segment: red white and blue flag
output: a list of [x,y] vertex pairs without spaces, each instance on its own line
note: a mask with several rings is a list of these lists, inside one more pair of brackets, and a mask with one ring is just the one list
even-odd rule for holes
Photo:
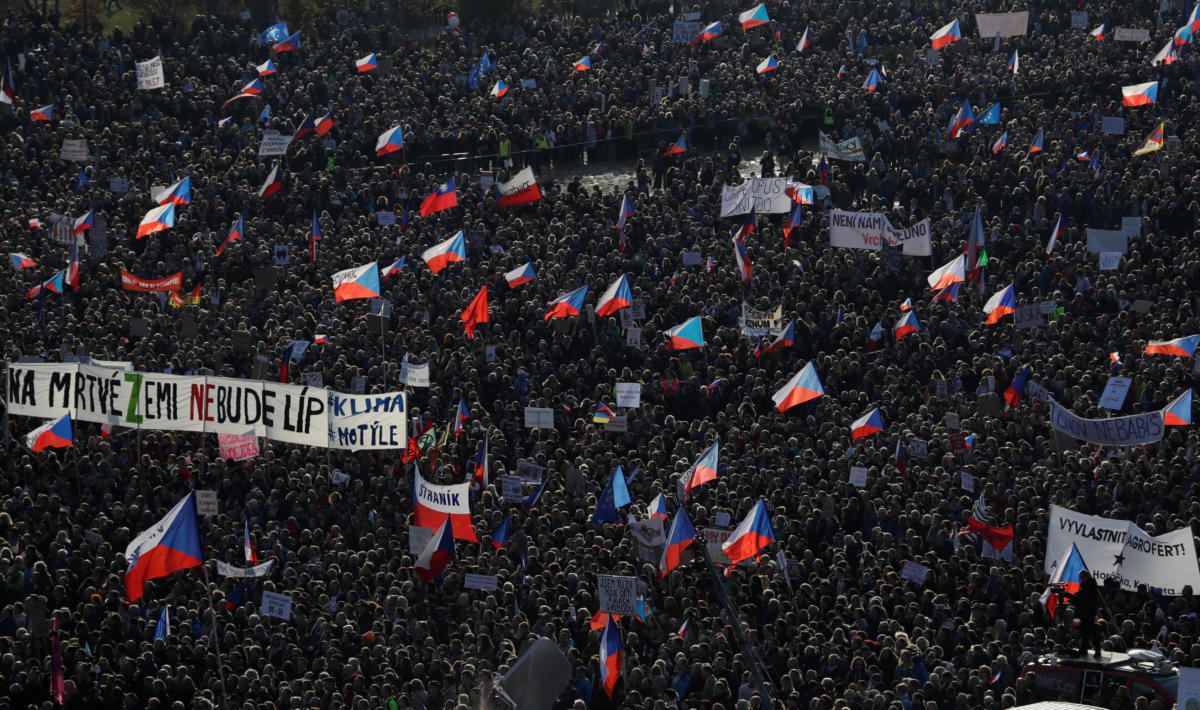
[[787,249],[790,243],[790,238],[792,230],[802,225],[802,210],[803,204],[798,203],[795,207],[783,229],[784,239],[784,249]]
[[504,517],[501,522],[491,534],[491,543],[494,549],[501,549],[508,538],[510,533],[511,518],[510,513],[506,512]]
[[749,283],[752,276],[752,265],[746,252],[744,241],[739,237],[732,240],[734,254],[740,275],[744,283]]
[[1046,249],[1047,256],[1051,255],[1059,239],[1064,233],[1068,225],[1064,217],[1060,214],[1057,219],[1048,241]]
[[332,114],[332,110],[327,108],[326,114],[315,120],[314,129],[318,136],[324,136],[337,124]]
[[937,291],[945,288],[954,283],[965,281],[965,272],[966,256],[960,253],[954,259],[935,270],[926,278],[931,291]]
[[670,515],[668,511],[664,494],[660,491],[649,504],[649,516],[651,519],[656,518],[668,519]]
[[633,299],[627,276],[622,273],[609,287],[600,298],[595,309],[596,315],[601,317],[616,313],[619,309],[631,306]]
[[297,128],[293,137],[293,142],[297,141],[309,133],[315,133],[316,125],[311,113],[310,115],[306,115]]
[[666,333],[668,340],[665,347],[670,350],[678,350],[698,348],[704,345],[704,341],[700,316],[694,316],[678,326],[667,329]]
[[957,302],[958,292],[962,282],[956,282],[938,291],[931,300],[930,303],[940,301]]
[[687,151],[686,134],[681,134],[678,140],[663,153],[667,156],[682,153]]
[[10,253],[9,256],[15,271],[19,271],[25,268],[33,267],[37,266],[36,261],[29,257],[21,253]]
[[457,436],[461,434],[465,431],[464,424],[470,417],[470,412],[465,402],[465,398],[461,396],[457,406],[453,428],[454,435]]
[[245,229],[244,222],[244,216],[240,215],[233,225],[227,237],[222,243],[216,251],[216,255],[220,256],[226,247],[230,242],[242,240]]
[[776,350],[794,346],[795,340],[794,320],[791,320],[778,334],[770,344],[765,347],[758,347],[753,356],[758,357],[763,354]]
[[[633,216],[635,212],[627,192],[623,196],[619,214],[616,224],[616,228],[618,232],[622,231],[629,217]],[[622,235],[622,242],[624,238]]]
[[73,428],[71,416],[67,413],[54,420],[49,421],[38,427],[26,435],[26,444],[34,452],[39,452],[47,448],[56,448],[73,447]]
[[1122,104],[1125,106],[1136,106],[1152,104],[1156,103],[1158,88],[1158,81],[1152,81],[1145,83],[1122,87]]
[[372,53],[364,57],[355,61],[356,70],[361,73],[370,71],[376,69],[378,65],[377,53]]
[[779,64],[777,59],[772,55],[770,55],[756,66],[756,73],[759,75],[763,75],[778,68]]
[[276,53],[280,53],[290,51],[296,51],[300,49],[300,30],[288,36],[274,45],[272,50]]
[[144,582],[166,576],[176,571],[202,566],[204,560],[198,524],[194,493],[190,493],[181,500],[158,522],[138,535],[126,548],[125,555],[128,565],[125,580],[126,594],[131,602],[142,598]]
[[488,434],[486,430],[479,449],[473,463],[473,473],[475,480],[481,491],[486,488],[489,483],[488,446]]
[[952,120],[948,129],[951,139],[957,139],[960,135],[962,131],[974,122],[974,113],[969,101],[965,99],[963,104],[958,110]]
[[1090,33],[1093,37],[1099,40],[1105,39],[1106,35],[1106,24],[1101,23],[1101,25],[1093,29]]
[[920,330],[920,325],[914,313],[910,311],[901,316],[894,329],[894,337],[898,340],[909,334]]
[[693,464],[680,478],[678,484],[678,493],[681,500],[686,500],[692,490],[705,483],[715,480],[718,476],[719,456],[719,446],[720,442],[719,438],[701,454]]
[[425,480],[418,469],[414,467],[414,524],[420,527],[435,529],[449,518],[454,538],[479,543],[471,522],[469,491],[469,482],[447,485],[439,485],[430,483]]
[[89,209],[85,214],[74,220],[73,227],[73,234],[78,234],[94,227],[94,209]]
[[576,61],[574,65],[574,71],[577,72],[589,70],[591,69],[591,54]]
[[1015,313],[1015,299],[1014,284],[1011,284],[992,295],[984,305],[984,311],[987,315],[986,324],[996,324],[1003,316]]
[[190,176],[186,176],[171,185],[156,192],[152,195],[152,199],[160,206],[169,203],[184,205],[190,204]]
[[750,10],[740,13],[738,18],[743,30],[747,30],[756,27],[769,23],[770,19],[765,4],[761,3]]
[[867,90],[869,92],[873,92],[882,82],[882,77],[877,70],[873,69],[864,81],[862,88]]
[[748,514],[722,545],[722,549],[729,558],[732,564],[754,557],[776,539],[765,502],[760,498]]
[[1171,402],[1167,406],[1164,410],[1164,425],[1171,426],[1187,426],[1191,424],[1192,397],[1192,389],[1190,387]]
[[541,200],[542,194],[531,167],[527,167],[515,174],[509,181],[499,184],[498,189],[501,196],[497,202],[498,206],[505,207],[519,205]]
[[400,272],[405,264],[406,255],[384,269],[381,275],[384,280]]
[[421,202],[418,213],[423,217],[458,205],[454,178],[452,177],[441,185]]
[[1075,594],[1081,589],[1081,583],[1080,572],[1089,569],[1076,546],[1073,542],[1061,560],[1057,563],[1046,590],[1042,594],[1040,599],[1049,614],[1054,618],[1058,600],[1053,591],[1054,585],[1061,585],[1064,592],[1068,594]]
[[1003,397],[1009,407],[1016,408],[1022,395],[1031,372],[1031,366],[1027,363],[1019,372],[1004,392]]
[[267,61],[261,64],[256,67],[260,77],[268,76],[277,72],[277,68],[272,59],[268,59]]
[[1149,341],[1145,348],[1145,354],[1158,354],[1192,358],[1200,341],[1200,335],[1193,335],[1166,341]]
[[448,520],[444,519],[426,544],[414,565],[415,570],[419,578],[425,583],[429,583],[442,574],[451,560],[455,558],[454,541]]
[[851,436],[852,440],[866,437],[883,430],[884,426],[881,413],[878,408],[874,408],[851,424]]
[[312,216],[309,237],[310,263],[316,263],[316,248],[317,242],[323,237],[317,212],[314,209]]
[[1029,151],[1030,154],[1043,151],[1044,131],[1040,127],[1032,142]]
[[258,197],[262,199],[267,199],[282,189],[283,185],[283,180],[279,161],[276,161],[262,185],[257,192]]
[[332,276],[334,291],[335,303],[356,299],[369,298],[379,298],[381,289],[378,265],[376,261],[365,265],[337,272]]
[[996,140],[992,145],[991,150],[994,154],[999,154],[1004,147],[1006,147],[1008,138],[1007,131],[1004,131]]
[[957,18],[951,22],[937,30],[931,36],[931,48],[935,50],[939,50],[954,42],[962,39],[962,33]]
[[584,301],[589,287],[585,285],[577,289],[559,296],[551,302],[543,320],[576,316],[582,314]]
[[806,27],[796,46],[796,51],[801,53],[812,44],[812,40],[810,28]]
[[44,293],[55,293],[62,294],[64,290],[65,269],[41,284],[30,289],[25,295],[25,299],[35,298]]
[[250,532],[248,520],[244,522],[243,547],[245,561],[250,564],[258,564],[259,560]]
[[33,109],[30,114],[30,121],[49,121],[52,117],[53,105],[48,105],[40,108]]
[[503,97],[508,93],[509,89],[508,85],[500,79],[496,83],[489,95],[498,99]]
[[795,375],[773,394],[773,401],[781,413],[799,404],[825,395],[824,390],[814,366],[811,360]]
[[527,261],[525,264],[505,273],[506,280],[509,286],[514,289],[524,284],[535,280],[537,276],[531,263]]
[[664,578],[680,564],[683,551],[696,540],[696,531],[681,506],[677,510],[669,528],[663,552],[660,559],[658,576],[660,580]]
[[136,233],[136,238],[140,239],[152,233],[165,230],[175,226],[175,204],[172,202],[162,206],[151,209],[143,218]]
[[601,636],[599,653],[600,669],[603,688],[611,700],[623,666],[623,647],[618,629],[613,618],[609,615]]
[[696,44],[703,41],[708,41],[713,39],[722,35],[722,27],[720,21],[716,21],[707,26],[693,39],[692,44]]
[[403,134],[401,126],[397,125],[379,135],[375,146],[377,156],[383,156],[393,152],[401,150],[404,146]]
[[455,235],[423,251],[422,258],[435,275],[451,263],[466,261],[465,236],[463,231],[459,230]]

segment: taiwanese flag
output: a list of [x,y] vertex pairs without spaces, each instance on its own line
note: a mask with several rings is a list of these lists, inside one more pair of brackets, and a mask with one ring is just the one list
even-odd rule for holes
[[151,209],[143,218],[138,228],[135,238],[139,239],[152,233],[165,230],[175,226],[175,203],[171,202],[165,205]]
[[716,21],[707,26],[693,39],[692,44],[695,44],[704,41],[708,41],[722,35],[722,29],[720,21]]
[[26,444],[34,452],[39,452],[47,448],[56,448],[73,447],[73,429],[71,415],[67,413],[54,420],[47,422],[30,432],[26,436]]
[[962,33],[957,19],[937,30],[931,37],[931,47],[935,50],[939,50],[954,42],[962,39]]
[[583,310],[583,304],[589,287],[585,285],[577,289],[556,298],[550,305],[543,319],[570,317],[580,315]]
[[1070,548],[1058,562],[1051,576],[1049,585],[1042,595],[1040,599],[1049,614],[1054,617],[1058,599],[1051,589],[1055,585],[1063,585],[1063,591],[1067,594],[1073,594],[1079,592],[1081,585],[1080,571],[1089,570],[1076,546],[1073,542]]
[[778,390],[774,393],[772,399],[781,413],[796,405],[825,395],[823,388],[812,362],[811,361]]
[[996,324],[1003,316],[1015,313],[1015,301],[1014,284],[1011,284],[992,295],[984,305],[984,310],[987,315],[986,324]]
[[189,493],[172,508],[163,518],[136,537],[125,550],[125,558],[129,568],[124,577],[127,596],[132,602],[142,598],[144,583],[149,580],[166,576],[176,571],[202,566],[204,561],[195,505],[194,493]]
[[500,550],[508,538],[510,533],[510,513],[506,512],[502,521],[492,533],[491,538],[491,543],[494,549]]
[[801,226],[802,222],[802,209],[803,205],[798,203],[795,207],[783,229],[784,238],[784,249],[787,249],[790,242],[790,235],[792,230],[797,227]]
[[664,155],[672,155],[686,152],[687,148],[686,139],[686,135],[681,135],[675,143],[665,151]]
[[746,30],[769,23],[770,19],[765,4],[760,4],[750,10],[743,12],[739,14],[739,20],[743,30]]
[[370,71],[376,69],[378,65],[377,54],[373,53],[355,61],[357,71],[361,73]]
[[1191,424],[1192,394],[1191,387],[1170,402],[1164,410],[1164,425],[1171,426],[1186,426]]
[[401,126],[397,125],[378,136],[375,148],[377,156],[383,156],[396,151],[401,150],[404,146],[403,135]]
[[276,53],[280,53],[288,51],[296,51],[300,49],[300,31],[297,31],[274,45],[272,50]]
[[780,349],[794,346],[795,340],[794,320],[791,320],[779,333],[771,343],[767,347],[763,348],[757,349],[754,355],[756,357],[769,352]]
[[1194,356],[1197,346],[1200,341],[1200,335],[1193,335],[1166,341],[1151,341],[1147,343],[1144,354],[1156,354],[1169,355],[1190,358]]
[[1009,385],[1003,395],[1004,399],[1009,406],[1015,408],[1018,404],[1022,395],[1030,374],[1031,366],[1026,364]]
[[682,552],[696,540],[696,532],[686,515],[682,507],[679,507],[671,524],[666,539],[666,543],[659,564],[659,580],[663,579],[680,564]]
[[722,549],[729,558],[732,564],[736,564],[743,560],[754,557],[776,539],[764,501],[760,498],[747,516],[734,530],[726,542],[722,544]]
[[239,217],[232,227],[226,239],[221,243],[215,254],[219,257],[226,247],[230,242],[242,240],[242,237],[245,230],[244,223],[244,216],[239,215]]
[[878,432],[882,431],[884,427],[880,410],[878,408],[874,408],[851,424],[851,436],[852,440],[862,438]]
[[419,213],[423,217],[458,205],[454,179],[453,176],[422,201],[419,208]]
[[485,284],[480,290],[460,316],[460,318],[464,323],[465,331],[468,338],[472,338],[477,325],[481,323],[488,322],[488,312],[487,287]]
[[52,114],[52,105],[48,105],[40,108],[33,109],[30,114],[30,121],[47,121],[51,120]]
[[283,188],[283,181],[280,167],[280,163],[276,161],[263,184],[256,193],[262,199],[267,199]]
[[505,278],[509,286],[514,289],[524,284],[535,280],[537,275],[532,266],[527,260],[526,264],[505,273]]
[[895,338],[899,340],[906,335],[919,330],[920,326],[914,313],[910,311],[902,316],[895,326],[894,330]]
[[429,583],[442,574],[448,565],[450,560],[455,559],[454,544],[454,538],[451,532],[449,518],[443,520],[434,534],[427,543],[414,565],[415,570],[419,578],[425,583]]
[[672,350],[678,350],[698,348],[704,345],[704,341],[700,316],[691,318],[679,325],[669,329],[665,332],[669,339],[666,348]]

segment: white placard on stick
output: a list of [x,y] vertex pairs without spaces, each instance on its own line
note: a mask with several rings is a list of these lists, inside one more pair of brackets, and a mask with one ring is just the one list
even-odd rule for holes
[[976,486],[975,478],[970,474],[964,471],[960,472],[961,482],[961,488],[968,492],[975,492]]
[[849,478],[849,482],[859,488],[866,488],[867,482],[868,468],[855,466],[850,468]]
[[616,406],[626,408],[639,408],[642,390],[642,383],[634,383],[615,383],[615,390]]
[[260,608],[264,614],[278,618],[282,620],[290,620],[291,616],[293,600],[291,596],[263,590]]
[[524,411],[524,424],[525,428],[550,429],[555,429],[553,412],[552,408],[526,407]]
[[1119,270],[1122,252],[1111,252],[1107,251],[1099,253],[1099,269],[1103,271]]
[[288,148],[293,140],[293,136],[280,134],[277,130],[264,130],[258,153],[259,157],[281,156],[286,154]]
[[638,327],[630,327],[625,329],[626,339],[626,345],[632,347],[637,347],[641,345],[642,339],[642,329]]
[[522,500],[522,480],[515,476],[504,476],[500,478],[502,495],[504,500],[518,502]]
[[611,614],[632,616],[637,614],[638,579],[633,577],[602,575],[597,575],[597,587],[600,611]]
[[1099,401],[1099,406],[1115,411],[1119,411],[1122,407],[1133,380],[1127,377],[1110,377],[1107,383]]
[[142,62],[137,62],[135,66],[137,82],[137,89],[142,90],[165,88],[165,75],[161,55]]
[[214,516],[218,515],[218,504],[217,491],[210,489],[201,489],[195,491],[195,498],[197,513],[202,516]]

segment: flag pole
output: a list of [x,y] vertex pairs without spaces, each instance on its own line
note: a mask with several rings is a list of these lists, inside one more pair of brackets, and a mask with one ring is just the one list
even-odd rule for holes
[[217,666],[222,688],[222,706],[228,706],[227,688],[223,669],[223,664],[222,657],[217,630],[218,619],[212,587],[209,578],[206,565],[202,563],[201,568],[208,593],[210,605],[210,611],[213,620],[211,632],[217,657]]

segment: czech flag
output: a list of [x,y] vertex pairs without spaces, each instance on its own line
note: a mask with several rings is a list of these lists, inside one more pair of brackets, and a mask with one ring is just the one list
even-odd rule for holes
[[687,150],[686,137],[685,135],[681,135],[677,141],[665,151],[664,155],[672,155],[682,153]]
[[536,279],[536,274],[530,262],[525,262],[527,263],[510,271],[506,272],[505,277],[510,288],[514,289],[524,284],[532,281]]
[[377,53],[373,53],[355,61],[355,65],[358,72],[367,72],[376,69],[378,65],[377,57]]
[[997,103],[988,107],[977,119],[977,123],[981,125],[994,125],[999,124],[1000,120],[1001,104]]
[[491,96],[498,99],[506,95],[509,91],[509,87],[502,80],[498,80],[490,93]]
[[298,126],[293,137],[293,141],[298,140],[309,133],[314,133],[316,127],[315,122],[311,115],[307,115]]
[[39,296],[43,291],[61,294],[64,292],[64,286],[65,270],[59,272],[53,277],[47,280],[38,286],[35,286],[26,293],[25,300]]
[[449,518],[442,520],[440,525],[425,546],[414,565],[415,570],[419,578],[427,584],[443,573],[451,560],[455,559],[454,538],[451,531]]
[[835,78],[842,79],[846,72],[846,68],[844,64],[839,67]]
[[901,317],[894,328],[895,339],[899,340],[907,334],[918,331],[921,328],[914,312],[908,312]]
[[240,215],[232,227],[226,239],[222,243],[216,251],[216,255],[220,256],[228,244],[233,241],[241,240],[245,230],[244,223],[244,216]]
[[1040,599],[1049,614],[1054,618],[1058,599],[1057,595],[1053,593],[1053,586],[1063,584],[1063,590],[1068,594],[1076,594],[1081,587],[1080,571],[1089,570],[1076,546],[1073,542],[1070,548],[1056,566],[1051,576],[1049,585],[1042,595]]
[[585,285],[577,289],[556,298],[550,305],[543,319],[548,320],[552,318],[559,318],[577,316],[581,314],[584,300],[589,287]]
[[73,429],[71,416],[68,412],[57,419],[45,423],[26,435],[26,444],[34,452],[39,452],[47,448],[56,448],[73,447]]
[[897,440],[897,445],[894,457],[894,465],[903,475],[907,475],[907,454],[902,438]]
[[328,339],[326,335],[318,333],[314,335],[314,344],[328,344]]
[[600,669],[603,688],[611,700],[623,665],[623,648],[619,631],[612,617],[609,616],[603,630],[600,641],[599,655]]
[[1015,76],[1019,71],[1019,55],[1018,50],[1015,49],[1005,69],[1011,71]]
[[1101,24],[1101,25],[1093,29],[1090,33],[1093,37],[1099,40],[1105,39],[1106,33],[1106,24]]
[[772,55],[771,55],[758,64],[756,71],[758,75],[763,75],[770,71],[777,69],[779,65],[777,59]]
[[991,149],[994,154],[998,154],[1007,144],[1007,130],[1000,135],[992,145]]
[[931,291],[941,290],[954,283],[965,281],[965,267],[966,257],[961,253],[952,260],[931,273],[926,279]]
[[822,385],[812,362],[810,361],[794,376],[772,395],[772,400],[781,413],[796,405],[825,395]]
[[715,480],[718,475],[717,471],[719,463],[719,438],[705,450],[693,464],[681,477],[678,484],[680,498],[686,500],[691,491],[705,483]]
[[335,303],[349,300],[365,298],[379,298],[381,289],[378,265],[375,261],[365,265],[337,272],[332,276],[334,291]]
[[1031,369],[1030,365],[1026,364],[1006,389],[1003,396],[1005,400],[1010,407],[1015,408],[1018,404],[1025,388]]
[[32,228],[40,228],[43,226],[40,219],[35,218],[28,220],[28,226]]
[[753,233],[756,229],[757,218],[754,210],[752,207],[740,227],[732,236],[736,239],[743,239]]
[[622,231],[629,217],[635,214],[633,206],[628,196],[628,192],[623,195],[619,216],[616,224],[616,228],[618,232]]
[[459,230],[454,236],[427,249],[422,252],[422,258],[434,274],[438,273],[448,265],[455,262],[464,262],[466,257],[464,231]]
[[1138,106],[1156,103],[1158,84],[1157,80],[1140,84],[1122,87],[1122,104],[1125,106]]
[[268,76],[277,72],[277,68],[272,59],[268,59],[265,63],[256,66],[260,78],[261,77]]
[[911,298],[906,298],[904,302],[900,305],[899,310],[902,312],[911,311],[913,306]]
[[280,53],[290,51],[296,51],[300,49],[300,31],[297,31],[277,43],[273,46],[273,52]]
[[852,440],[866,437],[872,434],[882,431],[884,427],[880,410],[874,407],[873,409],[855,421],[851,425],[851,436]]
[[47,121],[51,120],[52,114],[52,105],[48,105],[40,108],[33,109],[30,114],[30,121]]
[[508,538],[510,533],[510,523],[511,517],[510,513],[506,512],[504,518],[491,535],[491,543],[494,549],[500,550]]
[[328,109],[326,114],[320,118],[316,120],[314,125],[315,131],[318,136],[323,136],[329,132],[336,124],[331,111]]
[[796,51],[801,53],[812,44],[810,29],[807,26],[796,46]]
[[1015,302],[1014,283],[993,294],[984,305],[984,310],[987,315],[986,324],[996,324],[1003,316],[1015,313]]
[[484,437],[480,444],[480,447],[472,464],[474,477],[479,486],[482,494],[482,489],[486,488],[489,483],[488,450],[488,434],[486,428],[484,432]]
[[15,84],[13,80],[10,61],[6,58],[6,67],[4,75],[0,80],[0,103],[6,103],[15,108],[16,104],[15,95]]
[[1170,403],[1167,406],[1164,410],[1164,425],[1173,426],[1186,426],[1191,424],[1192,396],[1192,390],[1189,388]]
[[726,542],[722,544],[722,549],[734,565],[743,560],[754,557],[776,539],[767,509],[763,500],[759,499],[743,521],[734,530]]
[[21,253],[10,253],[9,256],[15,271],[19,271],[25,268],[37,266],[37,263],[29,257]]
[[736,238],[732,240],[734,254],[743,282],[747,283],[751,280],[752,270],[752,266],[745,249],[744,241],[740,238]]
[[608,423],[616,416],[615,413],[602,402],[597,402],[597,405],[593,414],[592,421],[595,423],[603,424]]
[[1158,354],[1192,358],[1200,341],[1200,335],[1193,335],[1166,341],[1149,341],[1145,348],[1145,354]]
[[665,496],[660,491],[649,504],[649,517],[652,519],[657,517],[665,520],[670,517],[666,504]]
[[872,71],[863,83],[862,88],[867,90],[868,92],[872,92],[882,83],[882,78],[878,71],[872,68]]
[[159,205],[164,205],[169,202],[184,205],[190,204],[190,176],[183,178],[175,183],[152,195],[152,199]]
[[198,524],[194,493],[190,493],[181,500],[160,520],[135,538],[125,550],[125,557],[129,566],[125,576],[126,593],[131,602],[142,598],[144,583],[149,580],[166,576],[176,571],[202,566],[204,560]]
[[378,136],[376,144],[376,152],[377,156],[382,156],[402,149],[404,146],[403,136],[401,126],[397,125]]
[[386,279],[393,275],[399,273],[402,269],[406,260],[406,256],[402,256],[400,259],[384,269],[381,275],[383,279]]
[[1051,254],[1058,240],[1064,233],[1068,225],[1064,217],[1060,214],[1052,231],[1046,249],[1047,257]]
[[965,100],[963,105],[959,109],[950,124],[948,131],[952,139],[957,139],[963,130],[972,123],[974,122],[974,114],[971,106],[969,100]]
[[755,357],[772,351],[788,347],[793,347],[795,339],[794,330],[794,320],[791,320],[786,327],[782,329],[772,342],[765,348],[758,348],[754,354]]
[[1164,123],[1160,123],[1160,125],[1149,134],[1143,143],[1132,155],[1137,156],[1156,151],[1162,148],[1164,143]]
[[784,240],[784,249],[787,249],[790,242],[790,237],[791,231],[802,224],[802,204],[797,204],[783,228]]
[[1040,152],[1043,150],[1044,131],[1040,127],[1032,142],[1029,150],[1029,154]]
[[422,201],[419,208],[419,213],[423,217],[433,213],[458,206],[454,178],[452,177],[444,183]]
[[770,20],[765,4],[761,3],[750,10],[740,13],[738,18],[743,30],[748,30],[755,27],[767,24]]
[[707,26],[693,39],[692,44],[711,40],[722,35],[722,27],[720,21],[716,21]]
[[591,69],[591,55],[588,55],[576,61],[574,65],[574,71],[577,72],[589,70]]
[[470,417],[470,413],[464,399],[461,395],[456,410],[453,431],[454,435],[457,436],[465,431],[464,424]]
[[256,78],[245,84],[239,92],[222,104],[222,111],[231,103],[238,100],[255,96],[261,94],[263,90],[263,84],[261,78]]
[[465,332],[468,338],[472,338],[478,324],[488,322],[488,310],[487,287],[488,286],[484,285],[460,315],[460,319],[464,322],[464,326]]
[[1200,30],[1200,2],[1194,7],[1189,16],[1187,23],[1194,32]]
[[663,579],[680,564],[682,552],[696,540],[696,532],[686,515],[682,507],[678,508],[669,528],[664,549],[659,564],[659,580]]
[[1165,65],[1170,65],[1179,59],[1178,47],[1172,42],[1168,42],[1150,61],[1152,66]]
[[258,190],[257,195],[262,199],[267,199],[283,188],[283,182],[280,167],[280,163],[276,161],[263,184]]
[[250,564],[257,564],[259,560],[250,534],[248,519],[244,524],[243,548],[245,561]]
[[669,329],[665,332],[669,339],[666,348],[672,350],[679,350],[703,347],[704,341],[700,317],[696,316],[691,318],[679,325]]
[[930,303],[940,301],[957,302],[958,293],[961,283],[962,282],[956,282],[941,290],[931,299]]
[[78,234],[86,230],[93,228],[94,224],[94,209],[90,209],[85,214],[75,220],[74,219],[73,234]]
[[632,303],[633,299],[627,275],[623,274],[613,282],[600,298],[596,306],[596,315],[601,317],[616,313],[621,308],[629,307]]
[[958,20],[955,20],[939,29],[930,37],[932,49],[939,50],[954,42],[962,39],[962,35]]
[[170,203],[151,209],[143,218],[139,225],[135,238],[139,239],[149,234],[171,228],[175,225],[175,203]]

